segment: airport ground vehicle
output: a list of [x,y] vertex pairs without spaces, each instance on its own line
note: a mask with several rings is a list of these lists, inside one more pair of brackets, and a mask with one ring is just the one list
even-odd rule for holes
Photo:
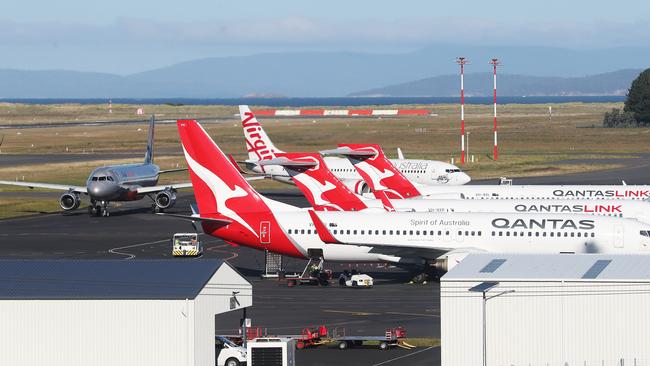
[[198,233],[175,233],[172,239],[172,253],[174,257],[185,256],[199,256],[203,254],[203,247],[198,237]]
[[280,279],[287,282],[287,286],[292,287],[297,285],[328,286],[332,276],[332,271],[323,268],[324,259],[320,258],[316,259],[310,258],[305,268],[299,277],[281,277]]
[[217,366],[238,366],[246,364],[246,357],[247,355],[246,348],[237,345],[228,339],[222,336],[215,336],[215,344],[216,350],[218,354],[217,359]]
[[415,347],[405,342],[406,335],[406,331],[403,327],[399,327],[386,329],[385,334],[381,336],[347,335],[345,328],[335,328],[330,331],[325,325],[319,325],[321,326],[304,328],[301,333],[300,337],[296,339],[296,348],[300,349],[317,347],[321,345],[332,344],[336,344],[339,349],[344,350],[350,348],[368,345],[368,342],[376,343],[376,346],[381,350],[385,350],[391,347],[398,347],[411,349]]
[[342,274],[339,277],[339,285],[348,287],[359,288],[369,288],[373,287],[374,282],[372,277],[365,274],[361,274],[353,269],[352,271],[344,270]]
[[377,347],[381,350],[386,350],[392,347],[399,347],[409,349],[415,348],[415,347],[405,342],[406,330],[401,327],[393,328],[386,329],[384,336],[367,336],[355,335],[349,336],[345,334],[345,328],[336,329],[332,341],[337,343],[337,347],[342,350],[350,348],[363,346],[367,342],[377,342]]

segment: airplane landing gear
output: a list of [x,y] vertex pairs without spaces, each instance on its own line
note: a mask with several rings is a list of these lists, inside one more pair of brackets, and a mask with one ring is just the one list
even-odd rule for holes
[[102,201],[99,203],[93,200],[88,208],[88,213],[91,215],[95,216],[108,217],[110,214],[108,210],[108,202],[106,201]]

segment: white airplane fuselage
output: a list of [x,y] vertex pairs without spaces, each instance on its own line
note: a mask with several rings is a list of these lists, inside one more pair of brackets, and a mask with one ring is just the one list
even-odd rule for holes
[[[306,254],[309,249],[322,249],[324,259],[339,261],[400,261],[392,253],[395,248],[411,248],[432,250],[431,260],[446,252],[461,249],[491,252],[528,253],[625,253],[646,254],[650,246],[650,237],[640,233],[650,231],[650,224],[644,224],[635,220],[618,218],[569,214],[450,213],[318,212],[319,216],[334,238],[343,244],[327,244],[322,242],[308,213],[304,212],[278,212],[275,216],[286,235]],[[392,248],[388,252],[382,248]]]

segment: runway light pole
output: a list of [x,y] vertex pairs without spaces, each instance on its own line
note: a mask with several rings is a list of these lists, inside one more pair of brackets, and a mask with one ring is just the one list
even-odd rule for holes
[[498,147],[497,124],[497,68],[500,64],[500,62],[497,58],[493,58],[489,63],[493,66],[493,110],[494,114],[493,121],[494,145],[493,156],[495,161],[498,160]]
[[460,92],[461,114],[461,164],[464,164],[466,161],[465,146],[465,129],[464,106],[464,65],[468,64],[468,60],[464,57],[457,57],[456,61],[460,66]]

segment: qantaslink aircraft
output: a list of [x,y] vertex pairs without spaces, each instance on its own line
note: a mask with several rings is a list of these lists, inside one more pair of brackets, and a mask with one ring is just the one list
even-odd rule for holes
[[261,166],[272,165],[282,165],[316,211],[367,211],[380,210],[410,212],[435,212],[439,213],[482,212],[564,214],[582,214],[629,218],[635,219],[650,225],[650,201],[644,200],[599,199],[587,200],[565,199],[519,199],[495,200],[488,202],[481,200],[441,199],[422,199],[418,197],[410,199],[388,199],[384,191],[378,192],[379,199],[374,199],[355,194],[339,181],[327,168],[319,153],[278,153],[276,159],[262,161]]
[[199,124],[193,120],[179,120],[177,124],[199,212],[185,218],[200,222],[204,232],[227,242],[300,258],[320,258],[331,261],[364,262],[381,262],[404,266],[431,267],[446,268],[471,252],[558,253],[647,253],[650,246],[650,226],[631,219],[570,214],[436,213],[391,212],[316,212],[295,207],[263,197],[252,188]]
[[427,199],[452,198],[475,199],[600,199],[641,200],[650,199],[650,186],[646,185],[484,185],[444,186],[425,186],[414,183],[393,166],[383,153],[380,147],[374,144],[340,144],[338,149],[321,151],[325,155],[341,155],[347,157],[368,184],[373,193],[384,191],[388,197],[398,199],[419,197]]

